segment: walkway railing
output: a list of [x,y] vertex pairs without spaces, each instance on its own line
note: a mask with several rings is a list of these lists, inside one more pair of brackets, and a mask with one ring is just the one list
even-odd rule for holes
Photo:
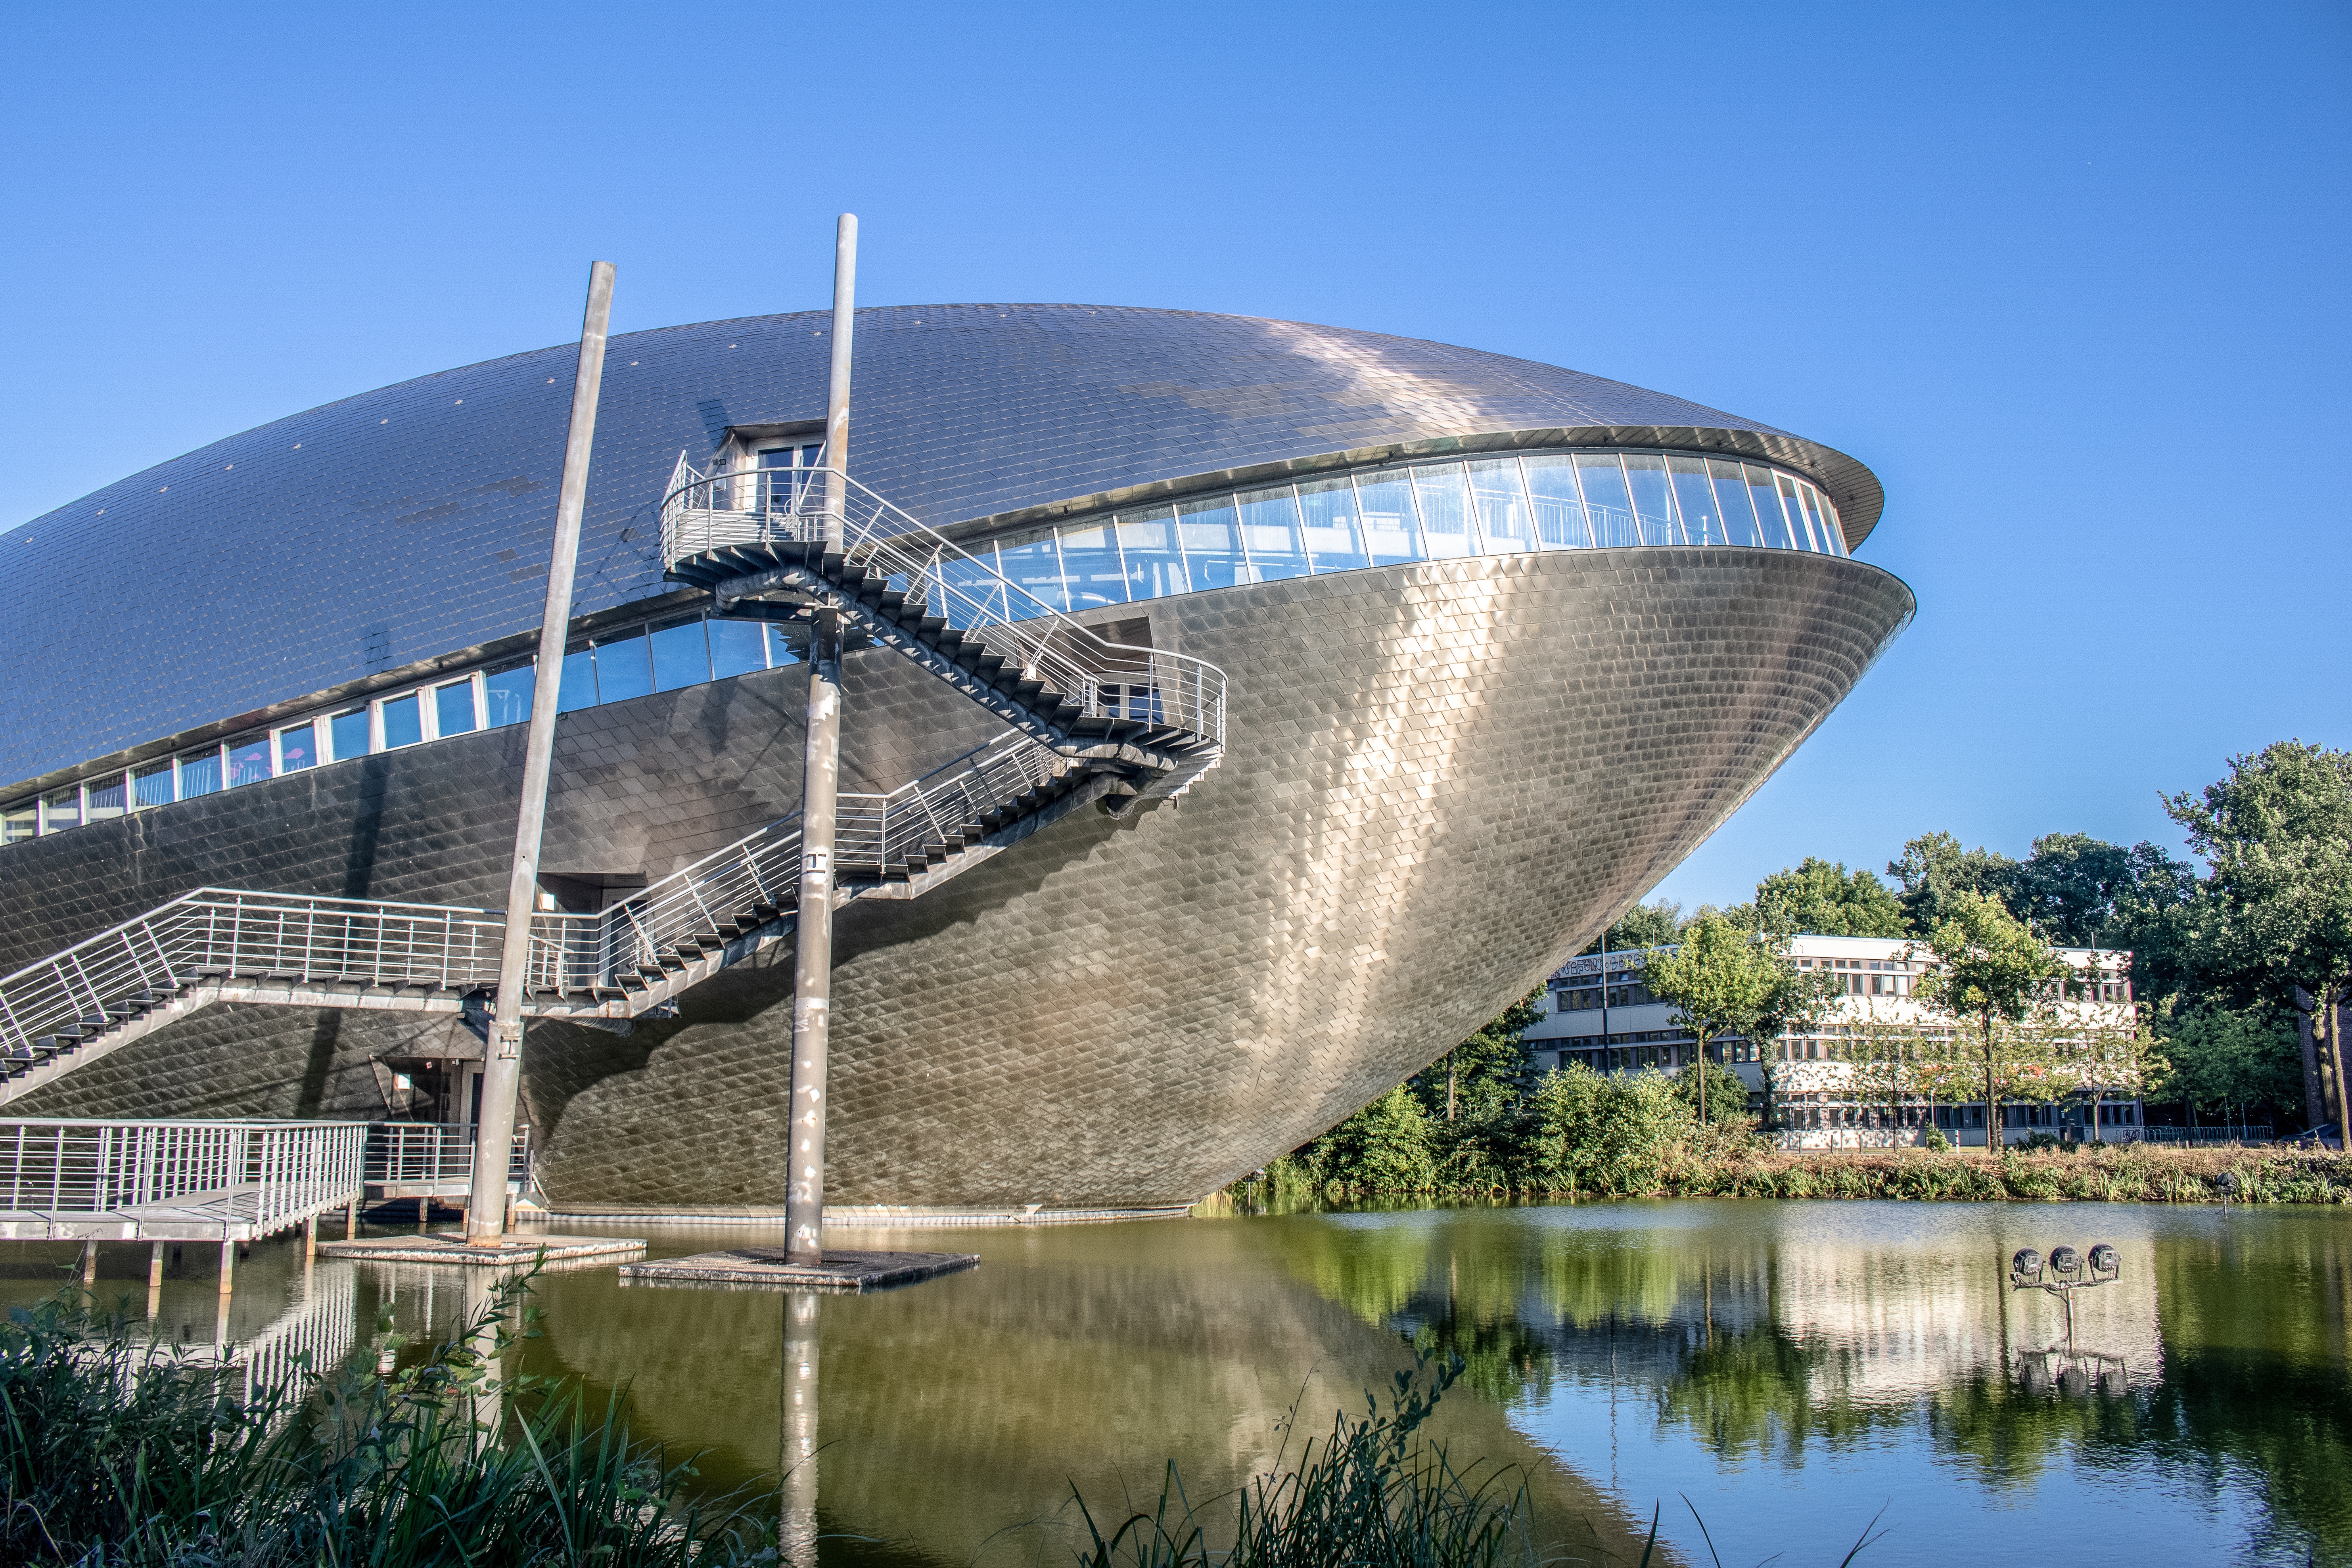
[[[365,1153],[364,1178],[369,1186],[463,1183],[469,1177],[476,1139],[474,1127],[435,1123],[379,1122],[369,1125]],[[513,1131],[508,1178],[528,1185],[530,1172],[530,1129],[521,1125]]]
[[221,1217],[267,1235],[360,1195],[366,1123],[343,1122],[30,1120],[0,1122],[0,1209],[19,1213],[95,1215],[200,1202]]
[[[1216,747],[1224,742],[1224,676],[1215,667],[1197,658],[1109,642],[838,470],[772,469],[700,473],[681,454],[660,512],[664,567],[734,547],[816,543],[836,531],[847,563],[887,580],[889,588],[1064,697],[1091,717],[1134,720],[1182,730]],[[842,497],[838,515],[829,510],[835,494]]]

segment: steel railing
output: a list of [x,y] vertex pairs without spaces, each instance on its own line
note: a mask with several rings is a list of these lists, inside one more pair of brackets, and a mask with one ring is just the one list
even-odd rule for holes
[[836,469],[752,469],[702,473],[680,456],[661,509],[661,548],[665,567],[732,547],[834,542],[849,564],[887,580],[887,586],[1077,706],[1087,717],[1132,721],[1186,731],[1216,748],[1224,742],[1225,677],[1215,666],[1191,657],[1110,642]]
[[[414,988],[451,997],[495,992],[505,922],[501,910],[203,888],[0,980],[0,1060],[22,1069],[53,1058],[190,987],[209,984],[391,993]],[[797,816],[786,817],[595,914],[534,913],[527,989],[562,995],[600,988],[756,910],[784,910],[794,903],[801,868]],[[842,795],[835,870],[844,879],[883,881],[903,877],[918,858],[944,849],[947,838],[1050,782],[1073,765],[1036,742],[1012,731],[891,793]]]
[[[433,1123],[378,1122],[369,1126],[364,1160],[364,1179],[370,1185],[463,1182],[470,1177],[477,1132],[473,1126]],[[512,1133],[509,1178],[528,1184],[530,1173],[530,1128],[519,1125]]]
[[199,1121],[105,1121],[73,1120],[0,1121],[0,1208],[18,1212],[100,1214],[201,1200],[225,1218],[267,1232],[359,1196],[367,1124],[356,1122]]
[[2275,1141],[2272,1124],[2250,1124],[2246,1125],[2219,1125],[2194,1127],[2148,1126],[2142,1130],[2146,1142],[2193,1144],[2267,1144]]
[[[660,966],[662,959],[761,910],[782,911],[795,906],[802,867],[800,827],[796,813],[712,854],[595,915],[535,915],[530,985],[533,991],[561,994],[617,986],[621,977]],[[1009,731],[937,771],[886,795],[843,792],[838,797],[835,874],[838,882],[883,881],[908,876],[917,856],[944,851],[950,836],[969,829],[1067,772],[1072,765],[1034,741]]]
[[0,980],[0,1058],[26,1062],[57,1051],[192,984],[224,977],[463,990],[495,982],[504,924],[501,913],[481,910],[202,888]]

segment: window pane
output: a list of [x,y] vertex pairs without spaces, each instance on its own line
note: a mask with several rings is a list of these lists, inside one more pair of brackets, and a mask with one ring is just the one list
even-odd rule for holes
[[1800,484],[1799,489],[1808,520],[1813,524],[1819,549],[1823,552],[1836,554],[1843,553],[1842,541],[1830,526],[1822,500],[1811,485]]
[[1109,524],[1060,528],[1061,554],[1071,610],[1079,610],[1127,603],[1126,582],[1116,539]]
[[1253,582],[1267,582],[1307,574],[1308,568],[1300,535],[1297,503],[1290,486],[1241,493],[1237,499]]
[[1570,455],[1531,455],[1522,459],[1525,480],[1530,496],[1538,544],[1542,548],[1588,548],[1591,537],[1579,494]]
[[305,770],[316,764],[320,761],[314,723],[305,723],[280,731],[278,736],[280,773],[287,773]]
[[1432,560],[1470,554],[1475,547],[1470,529],[1469,496],[1459,464],[1412,468],[1424,543]]
[[1069,609],[1055,536],[1050,529],[1041,534],[1019,536],[998,542],[1001,574],[1027,596],[1025,600],[1021,594],[1010,595],[1010,614],[1013,619],[1025,618],[1038,613],[1038,604],[1056,612]]
[[227,784],[232,787],[266,781],[272,776],[269,738],[266,735],[247,737],[230,742],[227,748]]
[[485,705],[488,727],[502,727],[526,721],[530,717],[534,698],[535,665],[530,660],[488,673],[484,680]]
[[1811,523],[1799,499],[1797,482],[1785,475],[1777,475],[1777,480],[1783,507],[1792,537],[1794,548],[1810,551],[1817,549]]
[[1729,541],[1703,459],[1677,456],[1668,458],[1669,476],[1688,543],[1696,545],[1723,545]]
[[645,696],[652,691],[652,675],[644,632],[636,631],[608,641],[597,641],[594,650],[597,702],[607,703]]
[[1745,479],[1758,515],[1763,543],[1771,548],[1793,548],[1792,537],[1769,471],[1751,465],[1744,468]]
[[173,803],[174,795],[173,763],[168,760],[141,765],[131,771],[133,809],[143,809]]
[[1231,495],[1185,503],[1179,507],[1179,537],[1186,559],[1191,589],[1195,592],[1231,586],[1249,580],[1240,542],[1237,514]]
[[446,738],[471,732],[477,728],[473,683],[469,679],[440,686],[435,692],[435,713],[437,735]]
[[76,786],[49,795],[42,801],[42,832],[50,833],[79,826],[81,821],[80,788]]
[[216,747],[181,754],[176,760],[178,778],[178,799],[184,800],[215,792],[221,788],[220,757]]
[[583,646],[568,650],[565,656],[559,686],[558,713],[565,713],[594,705],[596,701],[594,661],[591,649]]
[[1128,596],[1132,601],[1185,593],[1188,584],[1184,562],[1178,542],[1174,507],[1164,505],[1130,513],[1121,512],[1117,522],[1118,542],[1125,563]]
[[423,735],[421,705],[417,694],[412,693],[382,702],[381,709],[383,741],[387,751],[422,742]]
[[1351,569],[1370,565],[1358,526],[1355,489],[1349,479],[1343,478],[1303,481],[1297,487],[1304,521],[1306,541],[1313,570],[1318,573]]
[[714,679],[726,679],[767,668],[762,622],[719,618],[713,617],[707,625]]
[[1403,472],[1391,470],[1381,474],[1359,476],[1357,482],[1358,504],[1369,554],[1374,564],[1388,564],[1423,560],[1418,521],[1410,479]]
[[940,616],[952,628],[963,630],[1001,623],[1007,614],[1004,593],[995,574],[1000,571],[994,542],[983,542],[968,547],[968,555],[942,558],[938,574],[939,584],[931,591],[931,613]]
[[668,690],[708,682],[712,679],[710,656],[701,619],[697,617],[658,626],[650,636],[655,690]]
[[1517,458],[1471,460],[1467,468],[1485,552],[1492,553],[1519,552],[1535,549],[1526,498],[1522,488]]
[[1631,496],[1619,457],[1615,454],[1577,454],[1575,465],[1596,546],[1604,548],[1637,545],[1643,542],[1633,514]]
[[37,808],[36,803],[26,803],[0,812],[0,844],[14,844],[35,837],[37,832]]
[[800,658],[788,642],[785,625],[779,623],[770,623],[768,628],[768,647],[771,668],[781,668],[799,662]]
[[122,816],[126,808],[125,774],[116,773],[86,782],[85,787],[86,807],[86,820],[94,821]]
[[369,715],[366,710],[360,709],[332,717],[329,721],[333,759],[338,761],[368,755],[372,748]]
[[1644,453],[1623,453],[1628,483],[1643,544],[1674,544],[1685,542],[1681,531],[1676,526],[1671,489],[1663,455]]
[[1750,547],[1763,543],[1739,464],[1722,459],[1708,459],[1708,467],[1728,543]]

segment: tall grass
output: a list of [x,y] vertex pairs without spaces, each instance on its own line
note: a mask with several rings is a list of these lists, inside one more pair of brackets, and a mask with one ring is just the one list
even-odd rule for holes
[[[1385,1411],[1370,1394],[1362,1418],[1339,1412],[1327,1438],[1307,1440],[1295,1465],[1285,1465],[1288,1440],[1275,1467],[1231,1495],[1195,1507],[1171,1464],[1154,1510],[1136,1513],[1105,1531],[1082,1496],[1075,1498],[1090,1539],[1077,1555],[1082,1568],[1328,1568],[1341,1564],[1375,1568],[1519,1568],[1543,1561],[1533,1543],[1528,1489],[1508,1471],[1479,1466],[1458,1469],[1443,1447],[1423,1441],[1416,1433],[1465,1365],[1457,1355],[1437,1363],[1423,1356],[1412,1371],[1397,1373]],[[1230,1519],[1232,1546],[1213,1545]]]
[[95,1312],[87,1300],[67,1294],[36,1310],[12,1310],[0,1342],[0,1562],[113,1568],[352,1564],[406,1568],[411,1564],[717,1565],[773,1558],[762,1520],[729,1502],[709,1510],[681,1500],[692,1469],[633,1439],[617,1400],[591,1407],[575,1389],[497,1384],[494,1369],[511,1335],[504,1326],[518,1281],[411,1371],[383,1378],[356,1361],[243,1399],[218,1366],[140,1339],[131,1320]]

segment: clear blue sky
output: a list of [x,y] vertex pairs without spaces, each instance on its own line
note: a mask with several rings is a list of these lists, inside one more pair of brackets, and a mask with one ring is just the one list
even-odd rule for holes
[[0,59],[10,352],[0,386],[0,525],[14,525],[141,467],[277,416],[385,383],[572,337],[588,260],[618,263],[618,330],[823,305],[833,213],[862,215],[864,301],[1091,300],[1296,318],[1435,339],[1579,367],[1761,418],[1855,454],[1880,473],[1890,504],[1864,555],[1915,586],[1920,619],[1801,752],[1661,890],[1686,901],[1744,898],[1758,876],[1811,853],[1879,867],[1908,836],[1938,827],[2014,854],[2052,829],[2176,842],[2156,795],[2212,779],[2229,754],[2291,735],[2352,746],[2347,281],[2352,10],[2338,5],[2043,7],[1717,5],[613,6],[15,6]]

